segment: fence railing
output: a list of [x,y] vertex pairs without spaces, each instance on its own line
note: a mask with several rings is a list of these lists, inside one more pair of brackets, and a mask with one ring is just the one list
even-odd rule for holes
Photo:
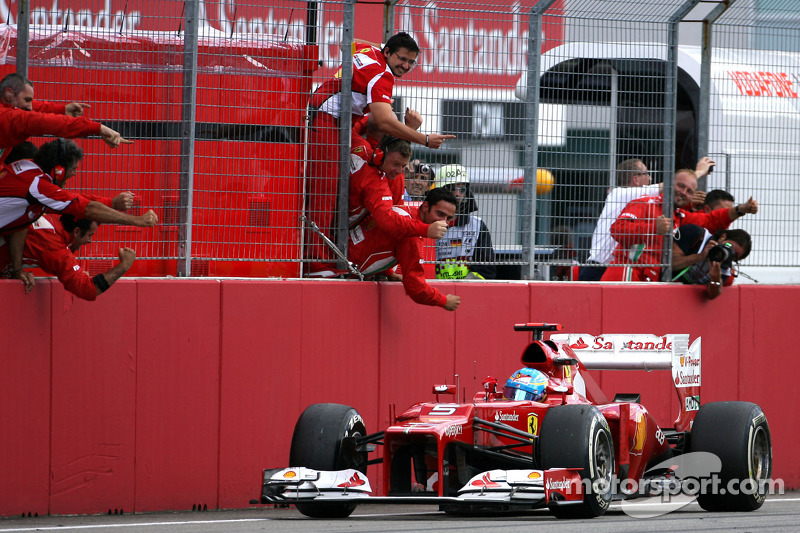
[[[408,31],[421,47],[418,65],[395,83],[393,105],[399,116],[407,108],[420,111],[423,131],[457,136],[437,151],[415,144],[413,158],[437,171],[450,163],[465,166],[476,211],[491,235],[491,255],[476,253],[474,260],[494,267],[499,278],[572,279],[577,269],[598,257],[592,243],[610,189],[620,186],[617,167],[623,160],[641,159],[654,183],[664,183],[663,213],[672,214],[674,171],[693,167],[706,154],[716,162],[714,172],[699,181],[700,190],[724,189],[742,203],[751,196],[759,202],[759,213],[733,222],[753,235],[753,251],[740,270],[767,281],[795,280],[800,251],[800,134],[800,7],[788,0],[745,0],[712,3],[693,0],[497,0],[477,2],[404,0],[383,6],[337,1],[217,2],[209,0],[107,2],[109,9],[94,11],[95,3],[76,1],[66,8],[31,0],[27,28],[5,4],[0,6],[3,73],[21,69],[35,82],[36,99],[90,102],[90,116],[136,141],[113,152],[96,140],[78,141],[88,155],[69,187],[109,196],[128,189],[137,194],[136,210],[156,209],[162,222],[154,229],[104,227],[84,251],[90,270],[103,271],[123,243],[138,251],[133,275],[299,276],[308,265],[303,245],[315,238],[300,218],[309,212],[309,166],[315,162],[307,144],[308,95],[324,80],[333,77],[355,42],[380,42],[397,31]],[[341,179],[325,192],[341,223],[329,229],[331,238],[346,252],[346,181]],[[666,238],[659,265],[670,271],[672,243]],[[338,156],[345,176],[349,145],[344,135]],[[435,242],[426,245],[426,262],[436,262]]]

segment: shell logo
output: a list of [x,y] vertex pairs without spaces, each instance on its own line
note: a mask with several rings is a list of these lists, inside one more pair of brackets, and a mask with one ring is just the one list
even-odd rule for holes
[[528,476],[529,479],[537,479],[541,478],[541,473],[537,472],[531,472]]
[[292,479],[293,478],[297,475],[295,471],[289,471],[284,474],[284,478],[288,479]]

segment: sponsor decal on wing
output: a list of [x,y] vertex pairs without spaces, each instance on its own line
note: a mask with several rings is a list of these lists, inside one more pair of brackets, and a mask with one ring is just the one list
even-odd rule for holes
[[356,472],[349,480],[336,486],[338,487],[345,488],[357,487],[365,485],[366,481]]

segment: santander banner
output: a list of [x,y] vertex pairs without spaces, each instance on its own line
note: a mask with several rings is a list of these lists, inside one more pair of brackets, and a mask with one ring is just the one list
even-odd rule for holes
[[[496,0],[491,8],[483,4],[484,11],[464,11],[449,1],[437,4],[436,0],[407,0],[398,4],[395,21],[396,29],[406,31],[412,35],[420,46],[419,66],[408,76],[412,82],[493,85],[498,88],[515,84],[521,72],[527,68],[529,16],[533,1],[522,2],[507,0]],[[543,21],[542,52],[563,44],[563,8],[560,0],[548,12]]]
[[[468,12],[451,0],[401,0],[395,8],[395,31],[408,31],[422,47],[418,66],[407,79],[412,83],[475,83],[477,75],[481,84],[513,85],[527,65],[527,40],[529,13],[536,0],[494,0],[494,8]],[[30,0],[30,17],[32,25],[75,26],[88,30],[97,29],[116,31],[163,31],[176,32],[183,27],[183,2],[172,0]],[[308,2],[281,0],[199,0],[201,34],[218,33],[227,38],[268,36],[272,38],[305,41],[307,36]],[[318,2],[315,27],[321,67],[316,76],[325,77],[332,75],[341,62],[340,49],[343,21],[342,2]],[[378,43],[382,39],[383,5],[356,4],[354,38]],[[563,43],[563,0],[557,0],[544,19],[542,40],[544,51]],[[0,23],[15,24],[19,0],[0,0]]]

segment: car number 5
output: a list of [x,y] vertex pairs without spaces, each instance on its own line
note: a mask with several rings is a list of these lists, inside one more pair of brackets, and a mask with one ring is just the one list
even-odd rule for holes
[[433,416],[445,416],[452,415],[457,411],[457,406],[450,405],[444,404],[436,404],[431,410],[429,414]]

